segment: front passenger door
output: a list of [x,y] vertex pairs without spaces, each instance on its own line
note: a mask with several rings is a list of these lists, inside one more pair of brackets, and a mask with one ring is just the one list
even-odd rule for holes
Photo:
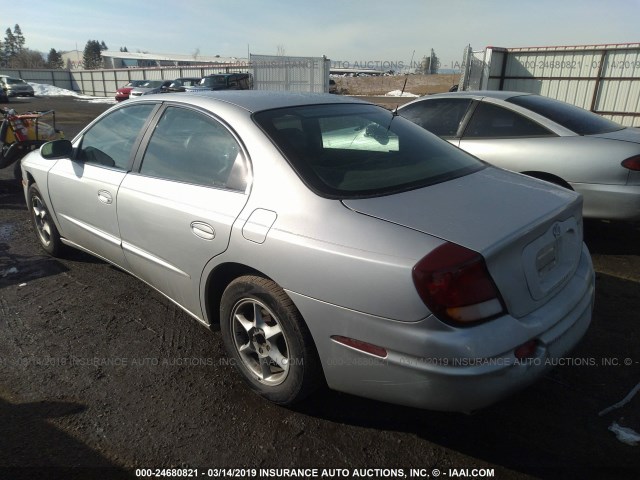
[[126,268],[126,263],[122,251],[117,216],[117,195],[121,182],[131,167],[137,138],[141,134],[156,105],[152,104],[138,104],[117,109],[99,120],[85,132],[76,148],[75,159],[59,159],[49,172],[48,179],[50,198],[58,219],[62,237],[93,254]]

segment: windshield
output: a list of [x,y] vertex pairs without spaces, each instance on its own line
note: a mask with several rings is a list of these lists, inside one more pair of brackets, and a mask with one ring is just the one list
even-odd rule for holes
[[606,119],[599,115],[570,104],[539,95],[522,95],[507,99],[508,102],[521,106],[541,115],[580,135],[586,135],[606,133],[623,129],[624,127],[617,123],[610,120]]
[[483,163],[407,120],[379,107],[371,105],[345,104],[326,105],[306,106],[265,111],[254,114],[254,119],[280,149],[297,173],[310,188],[320,195],[335,198],[347,198],[377,196],[413,189],[441,182],[485,168]]
[[7,85],[8,84],[17,85],[22,84],[26,84],[25,80],[8,77],[6,80]]

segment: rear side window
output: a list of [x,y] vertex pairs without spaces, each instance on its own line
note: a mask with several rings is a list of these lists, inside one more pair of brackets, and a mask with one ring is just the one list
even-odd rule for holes
[[84,162],[124,170],[128,169],[134,143],[151,112],[155,108],[154,104],[141,104],[118,109],[101,119],[88,130],[83,136],[80,148],[76,157]]
[[205,186],[244,191],[247,184],[248,168],[239,146],[232,134],[221,124],[213,118],[192,110],[178,107],[168,107],[160,119],[146,149],[142,162],[140,173],[148,176]]
[[401,109],[399,114],[435,134],[442,137],[455,137],[462,121],[468,109],[472,102],[471,99],[435,99],[416,102]]
[[564,102],[549,98],[537,95],[523,95],[509,98],[508,102],[521,106],[539,114],[547,118],[580,135],[585,135],[605,133],[623,129],[624,127],[619,124],[594,113]]
[[467,126],[463,135],[464,138],[491,138],[552,136],[555,134],[537,123],[515,112],[490,103],[480,102],[476,108]]
[[289,108],[265,111],[254,114],[254,119],[280,149],[294,169],[306,184],[319,195],[335,198],[353,198],[385,195],[442,182],[484,168],[484,164],[404,118],[393,114],[385,109],[371,105],[347,104],[331,104]]

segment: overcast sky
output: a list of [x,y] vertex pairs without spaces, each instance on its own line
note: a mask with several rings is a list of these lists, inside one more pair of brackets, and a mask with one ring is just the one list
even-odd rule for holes
[[275,54],[281,45],[287,55],[307,56],[326,56],[335,61],[354,62],[409,62],[414,50],[416,62],[434,49],[445,69],[461,61],[463,48],[468,44],[478,51],[489,45],[508,47],[640,42],[640,0],[538,0],[530,1],[414,0],[396,1],[364,0],[323,0],[311,2],[300,0],[154,0],[94,0],[83,2],[76,0],[30,0],[21,8],[3,8],[1,30],[20,24],[28,48],[47,52],[52,48],[64,51],[83,48],[88,40],[104,40],[111,51],[126,46],[130,52],[143,51],[158,53],[193,54],[198,48],[201,55],[213,55],[246,57],[248,49],[255,54]]

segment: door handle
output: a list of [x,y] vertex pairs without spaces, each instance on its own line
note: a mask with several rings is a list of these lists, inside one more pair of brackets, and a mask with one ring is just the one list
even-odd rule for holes
[[214,228],[210,225],[202,222],[195,221],[191,223],[191,227],[192,231],[196,236],[205,240],[213,240],[215,237],[215,232]]
[[102,190],[98,191],[98,199],[103,203],[109,205],[113,203],[113,198],[110,192],[109,192],[105,190]]

